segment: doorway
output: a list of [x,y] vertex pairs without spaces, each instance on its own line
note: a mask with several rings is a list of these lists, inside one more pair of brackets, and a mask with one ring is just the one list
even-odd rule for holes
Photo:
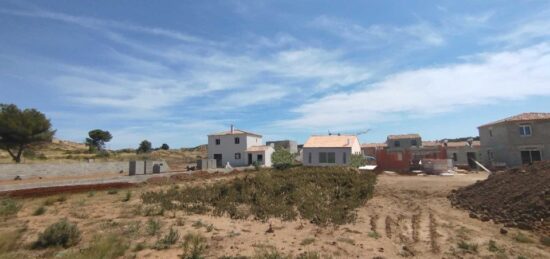
[[252,158],[252,154],[249,153],[248,156],[248,165],[251,165],[253,163]]
[[467,156],[468,164],[471,169],[477,168],[477,164],[476,166],[475,160],[477,160],[476,155],[476,153],[474,152],[467,152]]
[[222,168],[222,154],[214,154],[213,157],[216,161],[216,167],[218,168]]
[[530,164],[536,161],[541,161],[541,152],[537,150],[527,150],[525,151],[521,151],[521,156],[522,164]]

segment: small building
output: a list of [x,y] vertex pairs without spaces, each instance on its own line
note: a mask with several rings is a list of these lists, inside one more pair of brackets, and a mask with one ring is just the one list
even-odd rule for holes
[[418,134],[404,134],[400,135],[389,135],[386,142],[388,149],[392,151],[397,150],[404,150],[408,149],[412,147],[420,147],[422,144],[422,140],[420,135]]
[[237,129],[231,126],[230,130],[216,133],[208,135],[208,159],[212,159],[216,160],[216,167],[220,168],[224,167],[228,164],[233,167],[238,167],[251,165],[257,161],[264,166],[271,166],[271,155],[273,152],[273,147],[263,145],[261,135]]
[[457,167],[463,169],[472,169],[477,168],[475,161],[479,161],[482,159],[481,146],[480,141],[469,140],[469,141],[450,142],[444,143],[445,147],[446,147],[447,157],[451,159],[454,167]]
[[283,149],[288,150],[291,154],[295,154],[298,153],[298,146],[296,141],[288,140],[281,140],[277,141],[267,141],[266,144],[268,146],[274,145],[272,146],[276,149]]
[[478,127],[480,139],[481,151],[485,156],[484,162],[487,166],[492,167],[502,166],[515,167],[541,160],[550,160],[550,113],[524,113],[486,124]]
[[311,136],[306,142],[303,147],[302,154],[302,162],[304,166],[338,166],[349,165],[351,162],[351,154],[361,154],[361,146],[356,135],[329,135],[327,136]]

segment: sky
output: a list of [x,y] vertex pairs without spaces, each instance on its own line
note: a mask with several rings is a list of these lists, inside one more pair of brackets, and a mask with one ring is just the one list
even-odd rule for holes
[[51,1],[0,0],[0,103],[13,103],[22,108],[37,108],[51,120],[57,138],[82,142],[90,130],[97,128],[110,131],[114,138],[106,145],[112,149],[135,147],[145,138],[157,146],[167,142],[171,147],[190,147],[207,143],[207,134],[229,129],[231,124],[240,129],[262,134],[266,140],[291,139],[303,143],[309,135],[335,133],[352,134],[369,131],[359,136],[361,142],[383,142],[389,134],[420,133],[425,140],[477,136],[477,126],[523,112],[550,112],[550,2],[546,1],[301,1],[226,0],[214,1],[90,1],[61,0]]

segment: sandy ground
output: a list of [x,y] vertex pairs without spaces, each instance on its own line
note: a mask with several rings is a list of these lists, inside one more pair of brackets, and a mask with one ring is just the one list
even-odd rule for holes
[[[187,233],[200,233],[208,239],[207,258],[218,258],[222,256],[253,255],[257,249],[273,248],[282,253],[296,255],[308,251],[315,251],[334,258],[440,258],[517,258],[521,256],[528,258],[550,258],[550,247],[539,244],[537,236],[530,232],[510,229],[507,235],[500,234],[500,225],[469,218],[468,212],[451,207],[446,197],[451,190],[487,178],[485,173],[446,177],[430,176],[400,176],[380,175],[374,198],[358,211],[358,219],[356,223],[334,227],[320,227],[305,221],[286,222],[275,219],[264,222],[252,220],[233,220],[229,218],[200,215],[187,215],[182,212],[165,212],[163,216],[153,216],[162,222],[162,233],[166,233],[172,225],[182,236]],[[152,245],[158,238],[145,235],[145,222],[150,218],[134,213],[141,203],[139,196],[141,192],[168,188],[168,186],[148,186],[131,190],[133,195],[130,201],[123,203],[122,198],[127,191],[121,190],[116,194],[109,195],[104,191],[91,195],[86,193],[69,195],[67,201],[49,206],[44,215],[32,216],[32,212],[48,198],[23,199],[23,208],[15,218],[1,223],[0,230],[27,227],[20,243],[28,244],[36,238],[37,233],[60,218],[65,217],[76,223],[83,233],[83,239],[75,249],[86,247],[94,235],[115,231],[132,240],[132,244],[125,255],[138,258],[178,258],[182,250],[177,247],[159,251],[151,249],[136,251],[132,249],[138,243]],[[467,253],[457,247],[459,240],[478,245],[477,253]],[[497,253],[488,250],[488,243],[492,239],[504,252],[497,257]],[[520,243],[513,238],[520,231],[534,243]],[[48,252],[27,250],[26,255],[30,257],[38,257]],[[221,179],[210,179],[178,184],[205,184]],[[140,225],[138,232],[131,235],[125,231],[133,225]],[[274,233],[265,233],[271,223]]]

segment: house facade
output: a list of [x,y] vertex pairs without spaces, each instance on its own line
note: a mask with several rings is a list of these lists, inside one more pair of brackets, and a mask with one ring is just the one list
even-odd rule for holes
[[516,167],[537,161],[546,160],[550,160],[550,113],[524,113],[483,125],[478,127],[482,152],[485,156],[484,162],[489,166],[499,166]]
[[361,146],[356,135],[329,135],[327,136],[311,136],[304,145],[302,151],[302,162],[304,166],[343,166],[351,164],[351,155],[356,154],[361,154]]
[[470,141],[449,142],[444,144],[446,148],[447,156],[450,160],[451,159],[454,167],[465,169],[472,169],[477,168],[475,161],[482,162],[484,157],[481,151],[481,145],[480,141],[468,140]]
[[262,144],[262,137],[261,135],[236,129],[231,126],[230,130],[216,133],[208,135],[208,158],[216,160],[216,167],[220,168],[224,167],[228,164],[233,167],[238,167],[251,165],[257,161],[260,165],[267,166],[271,166],[271,155],[274,149],[270,146],[266,146]]

